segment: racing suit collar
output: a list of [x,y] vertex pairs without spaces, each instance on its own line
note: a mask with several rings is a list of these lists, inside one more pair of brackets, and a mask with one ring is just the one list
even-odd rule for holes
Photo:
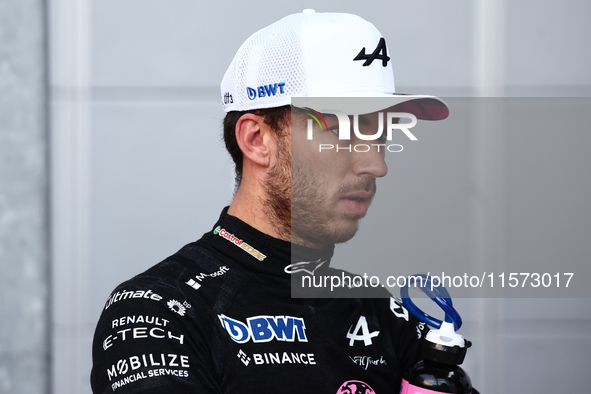
[[306,272],[312,274],[316,271],[327,269],[334,252],[334,245],[329,245],[321,249],[313,249],[275,238],[256,229],[234,216],[227,213],[229,207],[225,207],[222,212],[217,223],[213,227],[212,231],[203,236],[210,239],[214,248],[231,258],[243,263],[251,270],[274,275],[285,276],[298,272]]

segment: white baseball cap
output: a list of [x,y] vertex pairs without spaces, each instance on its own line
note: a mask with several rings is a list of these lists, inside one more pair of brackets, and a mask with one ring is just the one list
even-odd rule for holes
[[387,97],[389,106],[400,105],[401,110],[414,114],[418,119],[433,120],[445,119],[450,112],[442,99],[432,96],[399,94],[395,93],[394,79],[389,52],[383,37],[374,25],[353,14],[333,13],[317,13],[313,10],[305,10],[301,13],[290,15],[256,32],[245,41],[239,49],[224,76],[221,85],[223,111],[245,111],[290,105],[292,97]]

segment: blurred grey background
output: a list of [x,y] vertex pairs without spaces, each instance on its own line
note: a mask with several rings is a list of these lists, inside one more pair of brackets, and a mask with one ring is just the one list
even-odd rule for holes
[[[340,1],[310,2],[158,0],[1,0],[0,5],[0,393],[40,393],[73,394],[89,393],[90,349],[93,329],[107,295],[118,283],[151,266],[210,229],[223,206],[231,201],[233,185],[232,167],[220,140],[221,109],[218,85],[236,49],[253,32],[286,15],[306,9],[355,13],[374,23],[386,38],[392,57],[398,91],[463,97],[480,96],[591,97],[591,3],[575,0],[508,1],[496,0]],[[568,133],[567,149],[559,131],[541,130],[539,135],[509,135],[484,114],[474,116],[482,124],[468,140],[455,141],[451,136],[439,136],[440,149],[425,149],[412,168],[389,168],[407,185],[395,196],[401,220],[393,225],[392,247],[407,259],[464,260],[467,266],[481,267],[491,262],[508,265],[514,258],[550,260],[589,259],[587,242],[572,242],[589,233],[590,162],[582,147],[591,148],[588,129]],[[588,355],[591,351],[591,308],[587,299],[469,299],[456,302],[466,321],[461,332],[475,343],[465,365],[481,393],[587,391]],[[429,174],[436,167],[439,177],[425,179],[412,174]]]

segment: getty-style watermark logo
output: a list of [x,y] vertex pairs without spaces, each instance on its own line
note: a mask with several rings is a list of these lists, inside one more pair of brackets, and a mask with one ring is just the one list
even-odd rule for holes
[[[355,152],[369,152],[374,146],[378,151],[399,152],[403,151],[403,146],[399,144],[388,144],[384,141],[391,141],[394,133],[400,131],[412,141],[417,141],[417,137],[409,130],[417,124],[417,119],[415,115],[404,112],[377,112],[377,131],[369,130],[365,124],[363,127],[363,133],[360,131],[359,118],[365,115],[348,115],[339,110],[330,110],[330,114],[336,116],[338,123],[338,127],[331,129],[334,133],[338,135],[339,140],[344,141],[344,145],[323,143],[319,144],[319,152],[331,150]],[[310,117],[307,121],[307,140],[314,140],[314,121],[318,126],[322,132],[330,129],[324,117],[320,112],[308,107],[303,108],[306,115]],[[375,143],[369,143],[351,144],[352,137],[351,132],[352,129],[356,139],[363,141],[375,141]],[[408,119],[411,122],[400,122],[404,119]],[[353,127],[351,128],[351,117],[353,122]]]

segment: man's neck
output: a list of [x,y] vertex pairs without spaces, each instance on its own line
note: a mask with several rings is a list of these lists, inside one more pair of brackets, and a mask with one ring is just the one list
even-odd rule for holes
[[290,236],[281,236],[280,232],[277,229],[277,224],[271,223],[263,209],[260,197],[254,193],[249,193],[244,185],[241,185],[238,189],[228,210],[228,214],[236,217],[249,225],[262,232],[273,237],[287,241],[291,241]]
[[321,249],[325,247],[325,244],[311,242],[292,233],[290,229],[287,231],[278,231],[278,224],[269,219],[269,215],[264,211],[262,202],[260,196],[245,192],[245,188],[239,187],[228,210],[228,214],[238,218],[249,225],[262,232],[272,237],[290,242],[313,249]]

